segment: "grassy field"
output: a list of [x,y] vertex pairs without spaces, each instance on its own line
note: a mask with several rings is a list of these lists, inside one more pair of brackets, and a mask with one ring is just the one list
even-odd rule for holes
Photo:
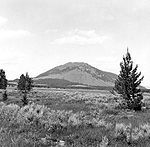
[[[28,147],[32,146],[39,147],[59,146],[74,147],[87,147],[125,147],[129,146],[146,147],[150,146],[150,95],[149,93],[144,93],[144,101],[147,108],[148,109],[144,109],[140,112],[119,109],[120,98],[113,95],[108,91],[102,90],[96,90],[56,89],[34,89],[28,94],[29,104],[23,108],[21,100],[22,96],[16,89],[10,88],[7,90],[8,96],[8,101],[0,103],[0,145],[8,147]],[[2,102],[2,94],[0,94],[0,98]]]

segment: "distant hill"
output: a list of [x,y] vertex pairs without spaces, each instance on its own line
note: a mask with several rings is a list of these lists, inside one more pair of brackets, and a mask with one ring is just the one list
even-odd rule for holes
[[9,80],[9,82],[14,82],[18,83],[19,79],[15,79],[13,80]]
[[[80,62],[70,62],[63,65],[58,66],[47,71],[41,74],[34,78],[33,77],[34,85],[34,86],[41,87],[46,87],[65,88],[72,88],[99,89],[106,89],[111,90],[114,85],[117,75],[113,73],[100,70],[86,63]],[[11,85],[15,83],[16,86],[19,80],[20,79],[14,79],[16,80],[11,80],[9,81],[9,85]],[[140,87],[142,90],[146,89],[145,87],[141,86]]]
[[40,79],[34,80],[34,84],[36,85],[37,84],[45,84],[49,87],[65,87],[73,85],[79,85],[79,83],[72,82],[62,79],[56,79],[46,78],[44,79]]
[[100,70],[86,63],[80,62],[70,62],[63,65],[58,66],[41,74],[34,78],[35,83],[43,84],[47,84],[51,87],[59,87],[64,86],[64,87],[76,85],[94,86],[98,86],[107,87],[114,86],[115,79],[117,78],[117,75],[113,73]]

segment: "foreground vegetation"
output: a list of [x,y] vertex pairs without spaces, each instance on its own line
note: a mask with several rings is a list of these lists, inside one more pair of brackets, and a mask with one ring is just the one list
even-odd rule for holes
[[0,70],[0,89],[2,89],[0,108],[0,145],[3,147],[43,147],[55,146],[78,147],[104,147],[111,146],[109,147],[136,146],[150,146],[150,125],[149,94],[145,94],[143,98],[143,92],[139,89],[140,84],[144,77],[140,78],[141,72],[137,72],[138,65],[133,69],[133,62],[127,48],[127,55],[123,56],[123,60],[120,64],[121,70],[115,82],[114,90],[109,91],[101,91],[77,90],[43,89],[33,89],[33,80],[29,76],[27,72],[25,76],[23,73],[18,81],[17,91],[13,89],[6,91],[7,85],[7,81],[4,70]]
[[14,90],[8,90],[8,100],[0,103],[0,142],[1,146],[10,147],[8,146],[21,147],[34,146],[38,147],[45,146],[69,146],[67,147],[76,146],[78,147],[83,146],[99,146],[104,147],[109,146],[113,147],[114,146],[120,147],[121,146],[150,146],[150,110],[148,109],[149,103],[149,99],[150,95],[145,93],[143,101],[146,103],[147,108],[139,112],[128,110],[120,109],[119,104],[120,99],[107,91],[95,91],[63,90],[51,89],[45,90],[32,90],[28,97],[29,101],[30,101],[28,105],[22,107],[22,95]]

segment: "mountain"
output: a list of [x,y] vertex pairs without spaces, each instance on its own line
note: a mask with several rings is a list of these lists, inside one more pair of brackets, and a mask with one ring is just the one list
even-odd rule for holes
[[60,84],[60,87],[65,86],[63,87],[75,85],[77,86],[80,85],[89,86],[101,86],[106,87],[113,86],[114,84],[114,82],[117,77],[117,75],[116,74],[100,70],[86,63],[80,62],[70,62],[63,65],[58,66],[41,74],[34,78],[35,83],[40,84],[45,84],[45,83],[51,87],[59,87]]

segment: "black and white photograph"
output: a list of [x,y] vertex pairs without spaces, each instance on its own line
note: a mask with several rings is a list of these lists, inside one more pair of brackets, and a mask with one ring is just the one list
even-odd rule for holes
[[0,0],[0,147],[150,147],[150,0]]

